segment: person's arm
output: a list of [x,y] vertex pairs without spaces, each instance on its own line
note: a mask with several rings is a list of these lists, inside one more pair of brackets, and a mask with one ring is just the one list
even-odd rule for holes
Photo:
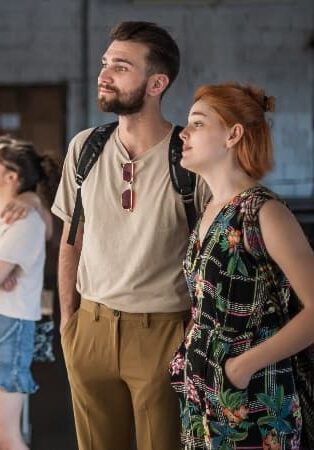
[[79,225],[77,232],[75,243],[73,246],[66,243],[69,234],[70,224],[65,222],[64,225],[60,244],[59,263],[58,273],[59,287],[60,308],[61,314],[60,333],[62,333],[63,329],[67,322],[74,312],[78,309],[80,300],[78,292],[76,290],[77,271],[82,247],[83,235],[83,226]]
[[52,237],[53,227],[52,217],[50,213],[43,205],[38,195],[34,192],[29,191],[20,194],[8,203],[5,207],[1,212],[0,217],[4,219],[7,224],[11,224],[20,219],[25,218],[31,209],[36,209],[39,214],[44,222],[46,226],[46,240],[48,240]]
[[14,269],[16,265],[9,262],[0,260],[0,285],[7,279],[10,274]]
[[300,226],[294,217],[284,205],[276,201],[267,201],[261,209],[259,216],[262,235],[267,250],[272,259],[276,262],[286,276],[303,305],[303,309],[277,333],[269,339],[245,352],[237,357],[228,359],[225,367],[226,375],[234,385],[240,388],[245,388],[254,373],[267,366],[295,354],[313,343],[314,337],[314,254]]
[[8,292],[14,290],[17,284],[17,279],[16,270],[18,266],[16,266],[9,274],[0,285],[0,289],[5,291]]

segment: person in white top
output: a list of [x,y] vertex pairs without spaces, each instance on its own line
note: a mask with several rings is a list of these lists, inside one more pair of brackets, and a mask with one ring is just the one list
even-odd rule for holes
[[[24,393],[34,393],[38,388],[31,375],[30,368],[33,356],[34,346],[35,320],[40,319],[40,301],[43,282],[43,276],[45,257],[45,243],[46,223],[34,208],[24,217],[9,225],[0,218],[0,449],[23,450],[27,449],[20,432],[20,418]],[[14,200],[23,192],[37,192],[38,188],[46,187],[47,192],[53,188],[51,183],[54,179],[56,166],[48,156],[39,156],[32,144],[5,136],[0,138],[0,211],[4,210],[7,204]]]

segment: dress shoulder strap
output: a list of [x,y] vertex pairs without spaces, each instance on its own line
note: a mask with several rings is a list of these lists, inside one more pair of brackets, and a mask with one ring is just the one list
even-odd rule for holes
[[274,200],[282,201],[277,195],[265,187],[264,186],[260,186],[248,195],[241,204],[241,211],[243,215],[243,226],[246,236],[247,241],[253,255],[257,260],[261,259],[268,260],[269,258],[260,228],[259,217],[259,212],[261,208],[267,201]]

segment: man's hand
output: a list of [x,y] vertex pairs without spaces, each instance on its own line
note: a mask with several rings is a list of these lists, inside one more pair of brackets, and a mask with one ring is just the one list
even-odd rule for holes
[[79,307],[80,303],[80,296],[76,289],[77,270],[79,263],[82,246],[84,230],[83,226],[80,225],[78,228],[74,246],[67,244],[67,239],[70,227],[70,223],[64,223],[63,231],[60,244],[58,275],[59,283],[59,293],[61,317],[60,329],[61,336],[68,321]]
[[64,329],[68,321],[71,317],[71,314],[67,314],[63,313],[60,321],[60,325],[59,332],[60,330],[60,335],[62,335]]

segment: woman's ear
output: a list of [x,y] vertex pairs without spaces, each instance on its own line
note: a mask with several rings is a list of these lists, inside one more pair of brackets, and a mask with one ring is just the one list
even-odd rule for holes
[[165,90],[169,84],[169,79],[167,75],[165,74],[153,74],[155,75],[151,75],[148,81],[147,86],[147,94],[153,96],[157,96],[162,94]]
[[226,141],[227,148],[231,148],[235,146],[241,139],[244,133],[244,129],[242,125],[238,123],[231,127],[229,132],[229,136],[227,139],[227,143]]
[[20,181],[19,180],[17,172],[10,170],[8,170],[4,177],[7,184],[16,184]]

